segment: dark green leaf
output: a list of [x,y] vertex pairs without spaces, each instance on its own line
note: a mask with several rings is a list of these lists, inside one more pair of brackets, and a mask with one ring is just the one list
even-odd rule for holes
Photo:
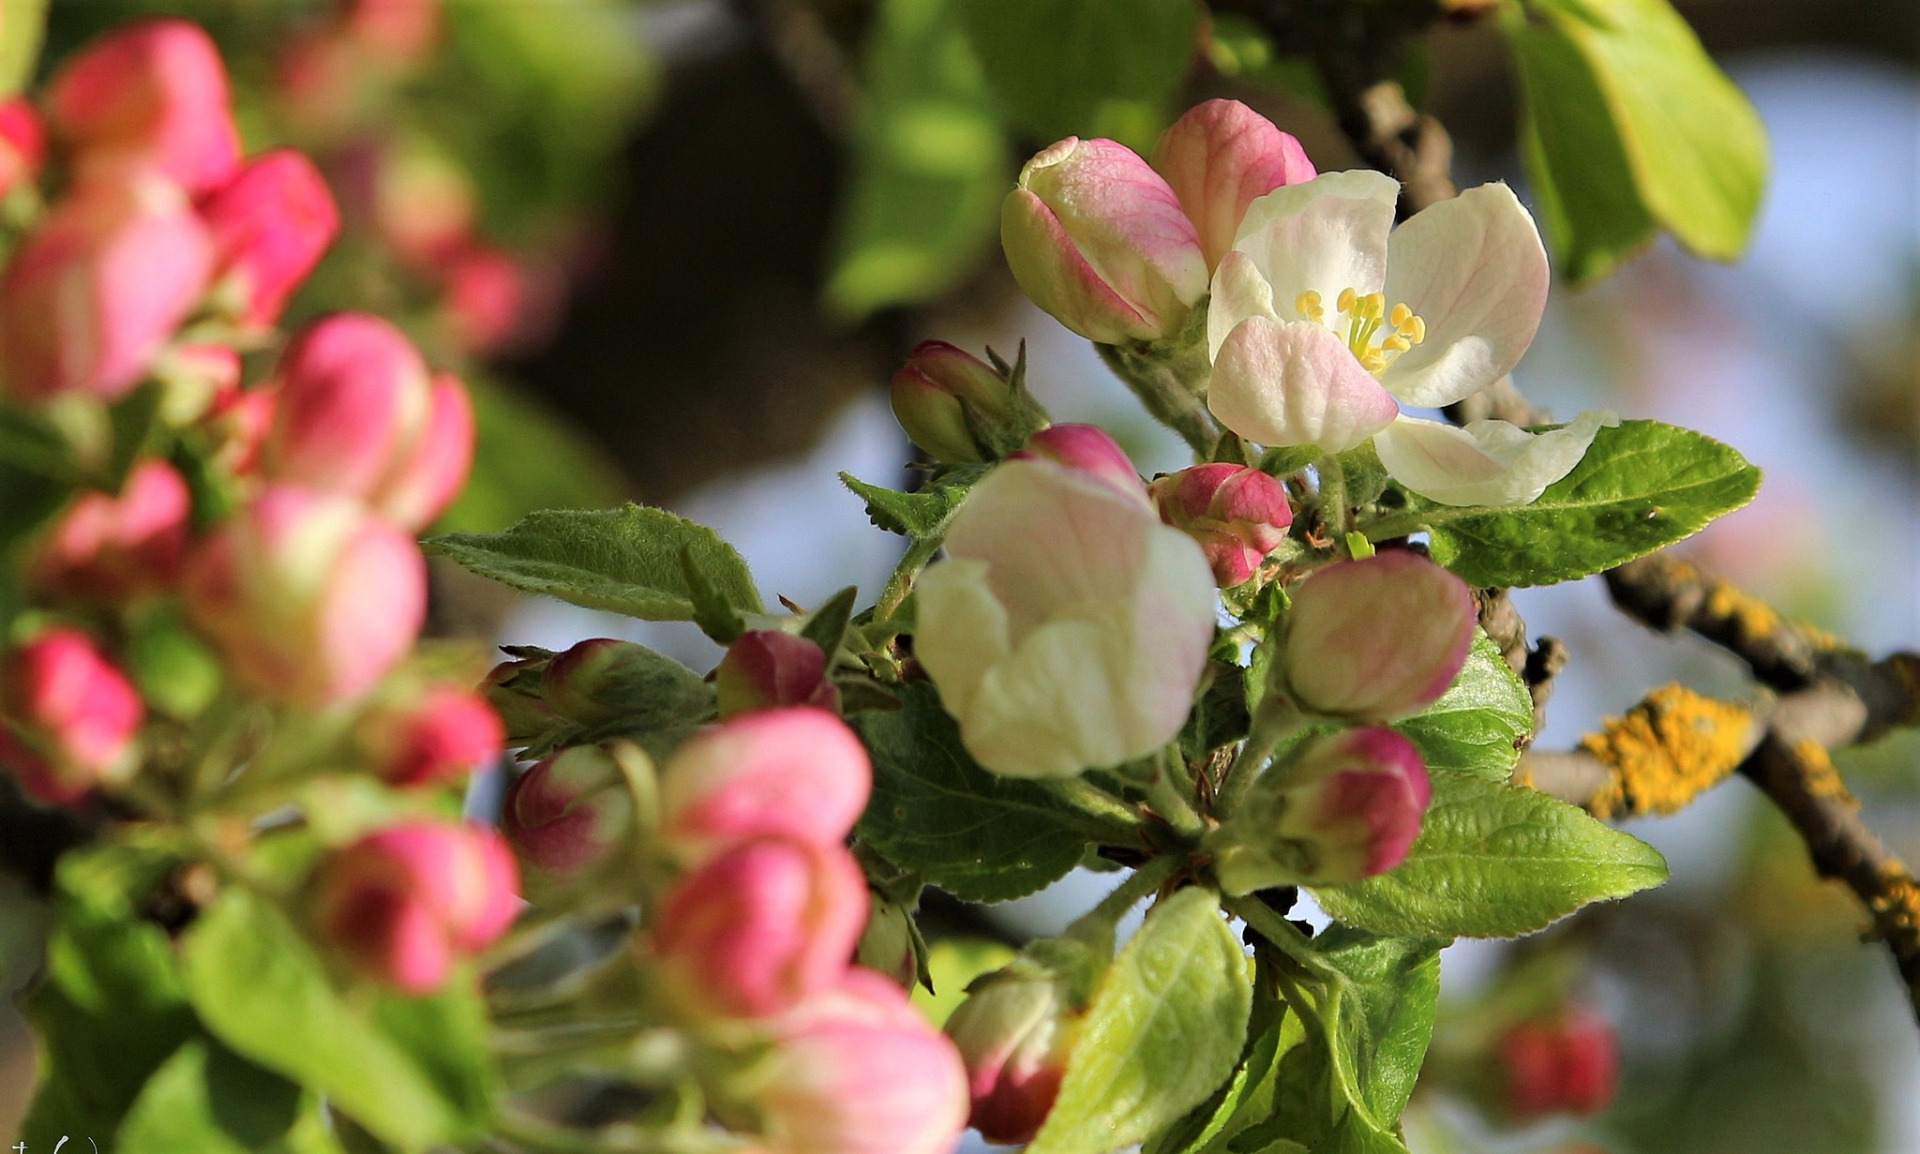
[[1090,1006],[1055,1104],[1027,1154],[1101,1154],[1143,1141],[1205,1099],[1232,1075],[1244,1043],[1252,996],[1249,959],[1218,909],[1218,895],[1200,887],[1189,887],[1159,902],[1105,974]]
[[1003,901],[1033,892],[1067,874],[1080,859],[1086,841],[1066,824],[1070,813],[1049,790],[1035,782],[995,775],[976,764],[962,746],[957,727],[943,709],[931,684],[919,683],[900,686],[902,709],[859,713],[850,719],[874,757],[874,790],[857,832],[888,859],[924,874],[928,881],[968,901]]
[[1112,137],[1145,151],[1163,122],[1162,107],[1185,75],[1196,53],[1201,9],[1189,0],[961,0],[965,28],[982,63],[997,102],[1011,120],[1040,139],[1051,140],[1071,135]]
[[1351,981],[1342,989],[1339,1011],[1341,1039],[1348,1057],[1347,1068],[1357,1081],[1351,1095],[1380,1127],[1391,1127],[1404,1109],[1417,1081],[1432,1033],[1439,988],[1439,951],[1442,941],[1382,937],[1338,925],[1314,940],[1319,951]]
[[585,511],[548,510],[530,514],[508,530],[486,534],[449,533],[423,542],[428,552],[446,556],[477,573],[524,592],[548,595],[590,608],[604,609],[650,620],[692,620],[695,611],[681,559],[683,550],[736,611],[756,613],[763,609],[752,578],[739,554],[710,529],[656,508],[628,504],[616,509]]
[[1702,434],[1658,422],[1637,420],[1602,429],[1578,466],[1529,505],[1505,509],[1451,508],[1411,499],[1430,530],[1433,558],[1476,586],[1520,586],[1550,584],[1600,572],[1692,535],[1715,518],[1747,504],[1757,490],[1761,473],[1735,450]]
[[276,1148],[297,1120],[301,1094],[299,1086],[244,1059],[210,1039],[197,1038],[183,1045],[154,1075],[131,1108],[113,1146],[121,1154],[240,1154]]
[[1531,697],[1484,631],[1477,630],[1468,660],[1452,687],[1442,697],[1420,713],[1393,725],[1418,747],[1429,770],[1461,772],[1505,782],[1518,759],[1519,743],[1531,732],[1533,720]]
[[1346,885],[1319,888],[1313,892],[1321,907],[1340,921],[1378,933],[1420,937],[1511,937],[1535,931],[1589,903],[1620,898],[1664,882],[1668,874],[1664,860],[1655,849],[1590,817],[1580,809],[1533,790],[1445,771],[1433,773],[1434,794],[1419,837],[1405,862],[1385,874]]

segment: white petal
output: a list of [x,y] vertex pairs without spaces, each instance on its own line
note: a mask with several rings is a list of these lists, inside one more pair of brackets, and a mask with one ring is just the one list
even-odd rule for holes
[[1215,362],[1207,401],[1209,409],[1232,431],[1251,441],[1270,446],[1311,444],[1333,454],[1353,448],[1390,424],[1398,413],[1398,403],[1359,363],[1343,341],[1325,326],[1309,322],[1278,322],[1256,317],[1246,320],[1227,337]]
[[1419,212],[1391,234],[1384,292],[1388,304],[1405,303],[1426,322],[1426,339],[1392,361],[1380,379],[1404,403],[1428,408],[1449,404],[1477,392],[1511,370],[1523,355],[1538,328],[1551,279],[1546,254],[1532,218],[1504,183],[1477,187]]
[[1319,293],[1330,321],[1336,314],[1336,300],[1347,287],[1363,295],[1380,290],[1386,279],[1388,236],[1392,228],[1397,184],[1388,177],[1372,172],[1329,173],[1302,184],[1284,187],[1254,201],[1236,239],[1234,249],[1246,253],[1269,285],[1276,312],[1291,318],[1298,295],[1310,290]]
[[1178,734],[1190,710],[1192,691],[1203,673],[1214,632],[1219,600],[1211,569],[1199,544],[1185,533],[1163,526],[1149,537],[1147,555],[1132,607],[1131,671],[1121,678],[1122,689],[1130,698],[1126,729],[1127,757],[1140,757],[1166,744]]
[[915,583],[916,618],[915,655],[935,681],[946,709],[957,717],[967,715],[986,673],[1012,650],[1006,612],[992,592],[987,581],[988,562],[969,559],[949,559],[930,566]]
[[1217,358],[1220,347],[1227,337],[1242,321],[1254,316],[1279,320],[1274,311],[1271,287],[1247,254],[1230,250],[1222,259],[1213,278],[1208,313],[1209,359]]
[[959,717],[963,742],[980,764],[1002,775],[1025,777],[1071,776],[1088,767],[1112,767],[1134,756],[1125,740],[1130,724],[1128,705],[1116,680],[1108,676],[1122,660],[1128,643],[1125,622],[1115,619],[1125,604],[1108,605],[1087,617],[1055,618],[1023,638],[1013,654],[989,671],[968,711]]
[[1535,435],[1505,421],[1481,420],[1460,428],[1439,422],[1402,417],[1374,438],[1374,445],[1388,474],[1412,491],[1441,504],[1456,506],[1510,506],[1530,504],[1549,486],[1569,473],[1581,460],[1600,428],[1619,424],[1616,413],[1590,410],[1560,429]]

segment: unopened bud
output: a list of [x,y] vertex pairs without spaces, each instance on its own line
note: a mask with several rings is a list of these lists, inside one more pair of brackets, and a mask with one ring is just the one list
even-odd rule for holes
[[519,746],[527,744],[566,721],[545,702],[540,691],[547,657],[536,657],[502,662],[490,670],[482,686],[482,692],[503,724],[508,744]]
[[437,685],[376,706],[360,724],[360,741],[380,777],[388,783],[405,787],[458,781],[503,749],[505,738],[501,721],[483,697],[468,689]]
[[277,371],[279,386],[272,429],[262,456],[262,470],[267,477],[372,502],[404,467],[427,424],[432,404],[428,367],[410,341],[390,323],[367,313],[332,313],[306,327],[290,342]]
[[661,777],[661,837],[689,862],[704,861],[732,844],[773,834],[820,847],[838,847],[863,812],[871,787],[871,767],[865,748],[844,721],[825,711],[804,707],[758,711],[738,716],[691,738],[668,760]]
[[1551,1016],[1521,1023],[1507,1030],[1495,1043],[1505,1081],[1504,1108],[1516,1121],[1528,1121],[1555,1113],[1598,1114],[1612,1102],[1618,1079],[1618,1052],[1614,1029],[1605,1019],[1588,1009],[1574,1006]]
[[1166,523],[1184,531],[1200,543],[1220,587],[1227,588],[1246,582],[1258,569],[1266,557],[1285,540],[1293,515],[1284,485],[1260,469],[1225,463],[1196,465],[1153,481],[1148,489]]
[[9,655],[4,668],[4,702],[9,732],[0,744],[0,765],[12,771],[28,794],[51,804],[68,804],[100,785],[124,781],[136,767],[134,742],[146,714],[142,700],[131,682],[79,630],[55,626]]
[[98,492],[82,493],[61,515],[34,554],[28,570],[34,585],[49,593],[112,603],[170,587],[180,572],[187,541],[191,496],[186,483],[170,464],[147,459],[132,469],[119,496]]
[[529,295],[526,274],[513,258],[498,249],[469,242],[450,258],[445,271],[445,318],[456,342],[471,355],[482,356],[495,353],[511,343],[520,325]]
[[1447,692],[1466,661],[1477,618],[1471,591],[1460,579],[1423,556],[1407,550],[1387,550],[1365,559],[1341,562],[1322,568],[1289,590],[1291,597],[1280,654],[1273,667],[1273,687],[1305,712],[1357,721],[1388,722],[1416,713]]
[[504,800],[500,827],[533,876],[557,882],[586,875],[603,865],[619,862],[635,837],[638,823],[632,785],[620,758],[643,757],[636,748],[622,742],[611,749],[596,745],[571,747],[536,763],[510,785]]
[[380,830],[333,854],[318,874],[315,919],[322,939],[358,971],[417,996],[442,988],[459,959],[476,954],[499,938],[513,922],[519,909],[518,874],[506,844],[491,829],[430,821],[416,821]]
[[1043,409],[1027,394],[1017,366],[1008,377],[993,366],[944,341],[926,341],[915,348],[890,383],[893,412],[912,440],[938,461],[950,463],[996,461],[1021,446],[1030,435],[1048,423]]
[[945,1032],[954,1040],[968,1071],[971,1111],[969,1121],[989,1142],[1011,1146],[1030,1141],[1042,1126],[1055,1101],[1079,1030],[1086,1004],[1071,975],[1056,973],[1029,952],[1003,969],[976,979],[945,1025]]
[[682,665],[638,643],[610,638],[596,638],[583,641],[550,658],[541,676],[541,692],[546,703],[563,718],[590,726],[623,719],[656,715],[690,687],[704,693],[696,675]]
[[426,565],[414,540],[353,501],[289,485],[271,485],[202,541],[189,558],[182,589],[192,621],[216,643],[243,684],[273,699],[321,707],[356,697],[372,687],[407,652],[425,621]]
[[1162,135],[1152,155],[1152,167],[1165,179],[1195,227],[1210,271],[1231,247],[1250,203],[1276,188],[1311,180],[1317,173],[1297,140],[1239,101],[1215,99],[1193,107]]
[[868,892],[864,876],[848,852],[839,846],[822,847],[775,836],[737,844],[680,880],[662,906],[654,947],[679,998],[697,1011],[732,1017],[764,1017],[789,1009],[808,996],[831,988],[844,974],[867,919]]
[[0,198],[5,198],[17,190],[30,186],[38,180],[45,159],[46,145],[43,126],[31,103],[22,96],[0,101]]
[[1002,204],[1002,245],[1015,279],[1034,302],[1079,335],[1106,344],[1156,340],[1179,333],[1208,288],[1208,266],[1196,231],[1167,182],[1136,154],[1112,140],[1068,138],[1036,154],[1022,169],[1018,186]]
[[1131,497],[1144,498],[1145,490],[1139,474],[1127,454],[1111,436],[1096,425],[1069,423],[1052,425],[1033,434],[1022,449],[1009,455],[1012,460],[1046,460],[1098,478]]
[[904,988],[912,988],[918,979],[922,964],[922,941],[915,927],[909,905],[870,892],[870,909],[868,921],[857,948],[855,958],[859,965],[885,975]]
[[805,705],[838,713],[840,702],[839,690],[827,676],[827,654],[813,641],[777,629],[744,632],[729,647],[715,673],[718,708],[723,717],[758,709]]
[[199,208],[214,243],[216,299],[230,299],[246,324],[270,325],[278,318],[292,292],[304,281],[338,231],[339,219],[331,192],[321,174],[303,154],[290,149],[276,149],[250,162],[239,173],[208,196]]

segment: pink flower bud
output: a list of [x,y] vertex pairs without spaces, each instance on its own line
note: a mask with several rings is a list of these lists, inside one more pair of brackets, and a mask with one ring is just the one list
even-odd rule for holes
[[349,0],[343,13],[343,27],[353,42],[394,63],[413,63],[431,50],[439,34],[441,15],[441,0]]
[[186,483],[172,466],[160,460],[146,460],[132,470],[119,497],[100,492],[83,493],[63,513],[33,556],[29,569],[33,584],[49,593],[105,602],[117,602],[170,586],[179,574],[187,542],[191,497]]
[[839,847],[863,811],[871,788],[871,767],[865,750],[850,728],[836,716],[814,708],[784,708],[744,713],[698,735],[683,744],[663,768],[661,786],[662,838],[692,862],[700,862],[745,839],[774,835],[822,847]]
[[251,475],[257,472],[260,458],[272,429],[278,391],[270,386],[233,390],[217,397],[202,424],[215,443],[213,455],[217,462],[236,475]]
[[1189,219],[1196,227],[1209,271],[1216,267],[1230,247],[1252,201],[1279,187],[1311,180],[1317,172],[1297,140],[1239,101],[1215,99],[1192,108],[1161,136],[1152,156],[1152,167],[1166,180]]
[[1018,366],[1010,379],[992,366],[944,341],[926,341],[915,348],[904,366],[891,379],[891,400],[895,415],[914,442],[938,461],[951,463],[988,461],[1002,458],[1048,422],[1045,412],[1025,391]]
[[445,312],[455,340],[470,354],[482,356],[494,353],[511,342],[518,329],[527,295],[526,277],[518,263],[506,253],[489,246],[469,243],[451,258],[445,270]]
[[351,500],[290,485],[269,486],[199,544],[190,555],[182,589],[191,618],[219,647],[241,682],[256,693],[316,708],[355,698],[372,687],[410,648],[424,621],[426,594],[425,561],[412,539]]
[[1460,579],[1419,554],[1404,550],[1388,550],[1366,559],[1336,563],[1319,570],[1290,590],[1293,604],[1287,616],[1281,661],[1285,690],[1299,707],[1314,714],[1385,723],[1417,712],[1445,693],[1466,661],[1477,619],[1471,591]]
[[613,754],[598,745],[568,748],[535,764],[512,783],[505,797],[500,828],[531,871],[558,880],[581,875],[599,865],[617,860],[621,849],[633,838],[636,825],[635,806],[625,773]]
[[1103,430],[1096,425],[1068,423],[1052,425],[1033,434],[1022,449],[1009,455],[1011,460],[1047,460],[1092,476],[1133,497],[1145,497],[1143,482],[1124,450]]
[[1111,140],[1068,138],[1036,154],[1022,169],[1018,186],[1003,202],[1002,242],[1012,273],[1029,298],[1075,333],[1104,344],[1157,340],[1178,333],[1209,286],[1208,266],[1196,231],[1167,182],[1136,154]]
[[4,670],[5,712],[11,731],[0,745],[0,765],[13,770],[28,794],[51,804],[67,804],[79,799],[97,785],[123,781],[135,770],[134,741],[144,720],[144,706],[136,689],[120,671],[104,657],[85,634],[69,627],[54,627],[9,655]]
[[406,461],[388,483],[369,498],[374,507],[397,525],[417,532],[430,524],[456,499],[468,478],[475,450],[476,422],[466,385],[450,373],[439,372],[432,379],[427,420]]
[[1285,540],[1293,515],[1283,484],[1260,469],[1215,462],[1191,467],[1155,480],[1148,488],[1165,523],[1186,532],[1200,543],[1213,570],[1216,582],[1224,589],[1249,580],[1267,556]]
[[546,704],[561,717],[590,726],[660,711],[668,694],[684,694],[686,685],[697,677],[683,666],[637,643],[609,638],[587,639],[550,658],[540,676],[540,691]]
[[789,706],[811,706],[838,713],[841,694],[826,674],[827,656],[817,643],[777,629],[745,632],[732,643],[715,673],[719,712],[724,717],[752,710]]
[[278,318],[288,298],[310,273],[338,231],[338,213],[324,177],[302,153],[280,148],[257,158],[206,198],[199,208],[214,242],[217,290],[232,296],[246,324],[270,325]]
[[1558,1014],[1516,1025],[1504,1033],[1495,1045],[1505,1077],[1505,1107],[1515,1120],[1531,1120],[1555,1113],[1598,1114],[1612,1102],[1618,1078],[1617,1040],[1608,1021],[1586,1008],[1572,1007]]
[[951,1042],[924,1022],[900,988],[876,974],[856,969],[847,972],[836,987],[812,998],[780,1021],[780,1037],[765,1062],[763,1080],[754,1098],[772,1154],[949,1154],[967,1124],[967,1075]]
[[44,163],[46,146],[43,126],[31,103],[22,96],[0,102],[0,199],[37,181]]
[[763,1017],[787,1010],[806,997],[832,987],[846,970],[867,919],[868,891],[864,876],[850,854],[839,846],[822,847],[781,837],[765,837],[738,844],[682,879],[668,895],[659,914],[654,946],[676,992],[695,1008],[728,1016]]
[[1082,1018],[1070,1005],[1066,986],[1046,971],[1017,964],[978,980],[945,1024],[945,1032],[954,1040],[968,1071],[971,1106],[969,1122],[990,1143],[1014,1146],[1031,1140],[1042,1126],[1056,1099]]
[[444,985],[458,959],[477,953],[501,937],[517,916],[519,879],[511,853],[498,835],[488,828],[417,820],[375,832],[333,855],[319,870],[315,919],[320,935],[357,971],[414,995],[430,994]]
[[7,389],[15,399],[38,402],[66,392],[87,392],[111,400],[129,391],[201,296],[210,266],[210,246],[204,229],[176,188],[155,180],[80,187],[67,196],[27,237],[0,284],[0,351],[4,352]]
[[409,695],[407,700],[383,703],[361,722],[361,743],[382,779],[396,786],[426,785],[461,780],[478,765],[502,752],[505,741],[502,723],[485,699],[471,690],[440,685]]
[[288,346],[277,371],[280,386],[272,430],[263,451],[262,469],[267,476],[366,501],[374,498],[408,461],[430,419],[432,393],[427,365],[412,344],[393,324],[369,314],[348,312],[329,315],[304,328]]
[[138,169],[153,171],[197,195],[225,182],[239,162],[239,145],[230,113],[227,77],[216,46],[200,27],[180,19],[150,18],[127,23],[90,43],[62,67],[52,80],[47,101],[49,119],[57,136],[77,151],[82,179],[117,176]]

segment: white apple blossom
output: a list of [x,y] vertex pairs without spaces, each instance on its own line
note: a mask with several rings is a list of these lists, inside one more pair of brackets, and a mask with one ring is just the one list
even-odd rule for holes
[[1589,412],[1561,429],[1536,435],[1502,421],[1476,421],[1463,428],[1407,416],[1401,406],[1438,407],[1459,401],[1497,382],[1516,365],[1537,331],[1550,283],[1547,258],[1532,218],[1504,184],[1487,184],[1429,207],[1394,229],[1398,182],[1375,171],[1331,172],[1255,199],[1213,278],[1207,337],[1214,366],[1207,405],[1230,430],[1269,446],[1310,445],[1337,454],[1371,440],[1389,474],[1412,491],[1449,505],[1516,505],[1530,502],[1578,463],[1600,427],[1618,422],[1612,413]]
[[933,679],[968,751],[986,768],[1013,777],[1067,777],[1090,767],[1111,767],[1153,752],[1175,737],[1190,707],[1214,632],[1217,598],[1213,575],[1196,541],[1161,523],[1136,475],[1129,491],[1102,475],[1038,458],[1005,462],[974,487],[947,537],[948,559],[929,568],[917,583],[916,654]]

